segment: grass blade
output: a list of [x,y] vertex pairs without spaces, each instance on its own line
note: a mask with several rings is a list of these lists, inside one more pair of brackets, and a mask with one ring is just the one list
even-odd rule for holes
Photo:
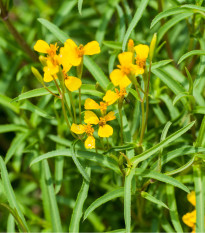
[[189,52],[188,52],[182,56],[180,58],[178,62],[178,64],[179,64],[187,58],[191,56],[200,55],[198,56],[203,55],[205,55],[205,51],[201,50],[193,50]]
[[78,0],[78,10],[80,15],[82,15],[82,10],[83,0]]
[[169,205],[170,211],[171,221],[176,231],[176,232],[180,233],[184,231],[183,230],[179,219],[177,207],[176,202],[175,196],[174,187],[170,185],[167,185],[166,188],[168,203],[168,207]]
[[26,231],[29,232],[29,229],[25,219],[22,212],[21,211],[19,207],[16,199],[15,194],[11,185],[8,174],[5,164],[1,156],[0,157],[0,165],[1,175],[3,183],[4,188],[8,202],[12,209],[15,209],[20,219],[21,220]]
[[139,155],[132,158],[131,161],[135,167],[139,162],[140,162],[148,158],[153,154],[158,151],[166,145],[170,144],[173,141],[182,135],[190,129],[195,123],[196,122],[192,122],[188,124],[188,125],[177,131],[168,137],[167,138],[156,145],[144,152]]
[[48,194],[50,207],[50,212],[51,218],[52,228],[54,232],[62,232],[62,229],[60,216],[56,199],[54,188],[52,183],[52,179],[48,163],[45,159],[42,163],[43,163],[43,168],[45,172],[45,177]]
[[[73,233],[78,232],[79,232],[79,228],[80,220],[82,216],[83,212],[83,206],[88,194],[89,186],[89,182],[88,182],[85,180],[83,180],[83,183],[79,192],[77,198],[73,211],[71,219],[69,228],[69,232]],[[91,168],[86,168],[86,172],[88,175],[90,181],[90,178]]]
[[125,35],[122,46],[122,50],[125,51],[128,39],[129,39],[131,33],[136,26],[139,21],[141,18],[149,2],[149,0],[141,0],[138,8],[137,9],[137,10],[131,22],[132,23],[130,23]]
[[109,201],[114,199],[118,197],[122,197],[124,193],[124,189],[125,188],[122,187],[118,188],[107,193],[102,196],[94,201],[86,210],[84,214],[84,219],[82,220],[85,220],[88,216],[91,213],[98,207]]

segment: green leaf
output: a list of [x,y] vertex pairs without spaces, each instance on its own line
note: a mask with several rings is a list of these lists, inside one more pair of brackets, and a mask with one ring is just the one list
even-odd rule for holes
[[132,185],[132,181],[135,171],[134,169],[131,169],[130,173],[125,177],[124,190],[124,218],[126,231],[127,233],[131,232],[131,195]]
[[101,21],[99,26],[97,30],[95,38],[95,39],[99,42],[100,46],[105,36],[106,31],[108,24],[110,21],[113,14],[115,10],[115,8],[117,4],[120,1],[118,0],[114,0],[110,1],[107,1],[108,3],[106,8],[105,11],[104,15],[101,17]]
[[42,163],[43,164],[43,168],[45,176],[47,191],[48,192],[49,204],[51,218],[52,228],[54,232],[62,232],[62,229],[60,216],[57,203],[54,189],[52,181],[52,179],[48,163],[45,159]]
[[137,92],[136,90],[135,92],[135,90],[131,88],[127,88],[126,90],[132,94],[135,98],[136,100],[141,101],[141,100]]
[[11,206],[11,208],[16,210],[16,212],[18,215],[27,232],[29,231],[29,229],[22,212],[21,213],[21,209],[20,209],[16,199],[15,194],[11,185],[8,174],[5,164],[1,156],[0,157],[0,164],[1,176],[3,183],[5,193],[10,206]]
[[89,182],[90,182],[89,176],[88,175],[78,159],[75,152],[75,144],[77,143],[78,139],[77,139],[72,143],[71,148],[71,150],[72,158],[78,170],[86,181]]
[[88,84],[82,84],[81,87],[81,93],[83,94],[87,94],[98,97],[102,98],[104,95],[104,93],[97,90],[96,89],[96,85]]
[[[84,203],[87,198],[89,187],[89,181],[88,183],[85,179],[78,194],[71,218],[69,229],[69,232],[74,232],[72,233],[79,232],[79,226],[80,222],[83,212],[83,207]],[[86,172],[88,175],[90,181],[90,178],[91,168],[86,168]]]
[[7,221],[7,232],[15,232],[15,220],[12,214],[9,214]]
[[121,50],[122,48],[122,43],[121,42],[111,41],[103,41],[103,44],[109,48],[117,50]]
[[190,12],[189,10],[178,8],[180,7],[174,7],[176,8],[172,8],[164,11],[160,13],[152,20],[150,28],[151,28],[158,23],[158,22],[166,17],[173,15],[181,14],[182,13],[186,13]]
[[158,151],[165,146],[169,144],[173,141],[175,140],[189,130],[195,123],[196,122],[192,122],[188,124],[188,125],[177,131],[168,137],[164,140],[157,144],[151,148],[147,150],[141,154],[132,158],[131,161],[134,166],[135,166],[140,162],[150,157],[150,156]]
[[86,210],[84,214],[84,218],[83,221],[87,218],[90,213],[91,213],[98,207],[109,201],[114,199],[118,197],[122,197],[124,194],[124,189],[125,188],[122,187],[118,188],[107,193],[102,196],[94,201]]
[[193,13],[182,13],[174,17],[168,21],[161,27],[160,28],[158,32],[158,43],[160,42],[163,37],[170,29],[172,27],[178,23],[182,20],[183,20],[193,15]]
[[176,95],[173,101],[173,105],[174,105],[180,100],[183,98],[193,98],[191,99],[195,100],[194,97],[186,92],[184,93],[180,93]]
[[[116,161],[111,158],[103,156],[103,155],[88,151],[82,151],[76,150],[76,155],[77,157],[87,159],[100,164],[103,166],[110,168],[112,170],[116,171],[117,173],[121,173],[117,164]],[[63,156],[72,157],[72,155],[71,150],[66,149],[62,149],[60,150],[52,151],[42,155],[38,157],[33,160],[32,161],[30,165],[31,166],[45,159],[54,157],[59,156]]]
[[22,109],[30,111],[37,114],[38,115],[45,118],[49,119],[53,119],[55,118],[49,115],[48,114],[47,112],[35,105],[30,102],[31,101],[26,100],[20,107],[20,109]]
[[122,50],[125,51],[128,39],[129,39],[131,33],[136,26],[139,21],[141,18],[149,2],[149,0],[141,0],[139,6],[138,4],[137,10],[131,22],[132,23],[130,23],[125,35],[122,46]]
[[199,55],[205,55],[205,51],[201,50],[193,50],[189,52],[188,52],[182,56],[180,58],[178,62],[178,64],[179,64],[187,58],[191,56],[197,55],[201,56]]
[[176,232],[180,233],[184,231],[183,230],[179,219],[177,207],[175,196],[174,187],[169,185],[166,185],[166,189],[168,202],[168,207],[169,205],[170,210],[169,212],[171,217],[171,221],[176,231]]
[[151,69],[153,70],[159,68],[168,64],[172,62],[174,60],[170,59],[167,59],[169,60],[164,60],[157,62],[152,63]]
[[205,213],[204,208],[205,202],[202,178],[202,172],[204,172],[201,166],[199,165],[195,165],[193,166],[194,176],[194,183],[196,199],[196,232],[204,232],[205,228],[204,227],[204,219]]
[[197,106],[193,109],[193,113],[198,114],[205,114],[205,106]]
[[196,13],[198,12],[201,13],[200,11],[205,12],[205,7],[195,5],[189,4],[184,4],[186,5],[182,5],[181,8],[186,8],[194,10],[193,12],[197,12]]
[[57,38],[63,43],[67,40],[69,36],[61,30],[55,25],[47,20],[42,18],[38,18],[38,21],[44,26]]
[[108,231],[105,232],[109,233],[126,233],[126,230],[124,229],[116,229],[118,230]]
[[167,87],[177,95],[178,94],[182,92],[185,92],[186,91],[184,87],[170,76],[169,74],[161,69],[157,68],[159,69],[156,69],[152,70],[152,73],[158,77],[160,78],[165,85],[167,85]]
[[[17,101],[18,101],[30,98],[37,97],[50,94],[49,91],[48,91],[44,88],[39,88],[32,90],[21,94],[17,97],[12,100],[12,102]],[[49,86],[49,90],[56,94],[58,93],[58,92],[55,86],[51,86],[50,88]]]
[[5,125],[0,125],[0,133],[4,133],[18,131],[26,132],[28,130],[23,126],[22,126],[14,124],[3,124]]
[[106,90],[107,86],[108,86],[109,82],[108,78],[107,78],[101,69],[93,60],[93,59],[87,56],[85,56],[83,60],[84,60],[84,64],[89,71],[93,76],[95,79],[104,90]]
[[16,113],[19,114],[20,110],[18,105],[15,103],[11,103],[12,99],[6,96],[0,94],[0,105],[4,105],[3,106],[10,109]]
[[169,209],[167,205],[150,194],[146,192],[142,191],[141,194],[142,197],[156,204],[164,207],[165,208]]
[[172,177],[169,176],[155,171],[149,170],[148,169],[144,170],[140,168],[136,168],[138,169],[135,169],[135,175],[139,175],[143,177],[148,178],[155,179],[177,187],[189,193],[190,192],[188,188],[177,180]]
[[82,14],[82,10],[83,0],[78,0],[78,9],[80,16]]

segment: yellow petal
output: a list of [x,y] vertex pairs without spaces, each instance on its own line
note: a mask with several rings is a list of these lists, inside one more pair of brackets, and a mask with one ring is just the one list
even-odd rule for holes
[[87,99],[86,100],[84,106],[85,109],[99,109],[100,108],[99,104],[98,104],[93,100],[89,98]]
[[132,52],[122,52],[124,53],[120,53],[118,56],[119,61],[121,65],[126,66],[130,66],[128,65],[132,64],[133,54]]
[[81,124],[78,125],[74,123],[71,125],[71,131],[75,133],[76,134],[83,134],[85,131],[85,127]]
[[[58,65],[54,65],[50,60],[47,60],[47,69],[50,73],[52,75],[57,74],[59,70],[59,66]],[[45,70],[45,67],[44,68]]]
[[196,199],[195,192],[193,191],[191,191],[187,196],[188,201],[193,205],[196,206]]
[[100,47],[98,42],[97,41],[93,41],[88,43],[84,46],[84,55],[92,55],[100,53]]
[[76,77],[70,76],[68,76],[65,80],[65,86],[66,86],[68,90],[72,92],[77,90],[81,87],[82,83],[80,79]]
[[114,103],[119,98],[118,94],[110,90],[108,90],[103,98],[104,101],[108,103],[108,105],[110,105]]
[[196,222],[196,210],[193,211],[186,214],[182,217],[183,222],[188,226],[193,228],[195,226]]
[[69,63],[74,66],[77,66],[81,63],[82,59],[83,58],[78,55],[78,48],[74,41],[73,41],[70,39],[68,39],[65,43],[64,47],[65,51],[64,51],[66,54],[66,58],[67,58]]
[[92,136],[88,136],[87,139],[86,139],[84,144],[86,149],[91,149],[95,148],[95,138]]
[[107,125],[101,126],[99,127],[98,134],[100,137],[110,137],[113,133],[113,128],[110,126],[106,124]]
[[120,89],[126,88],[129,84],[130,85],[131,82],[129,78],[125,75],[124,75],[119,85],[120,87]]
[[148,56],[149,52],[149,46],[141,44],[140,44],[136,46],[135,45],[134,49],[137,55],[138,58],[139,56],[139,59],[146,60]]
[[141,67],[137,65],[136,66],[135,72],[134,70],[135,75],[143,74],[144,72],[144,68]]
[[41,53],[47,53],[47,51],[48,51],[50,47],[47,42],[46,42],[42,40],[38,40],[34,46],[34,50]]
[[65,48],[63,46],[60,50],[59,59],[59,63],[62,64],[63,68],[63,69],[65,72],[66,73],[71,69],[72,65],[69,61],[67,54],[67,52]]
[[111,72],[110,76],[111,82],[112,82],[114,86],[118,86],[123,78],[124,75],[121,70],[117,69],[115,69]]
[[110,121],[116,119],[115,113],[112,111],[110,112],[104,117],[106,121]]
[[44,82],[49,82],[53,81],[53,76],[49,73],[51,72],[47,71],[47,67],[44,67],[44,79],[43,77]]
[[88,124],[95,124],[93,125],[98,124],[99,120],[97,116],[94,112],[90,111],[85,111],[84,122]]

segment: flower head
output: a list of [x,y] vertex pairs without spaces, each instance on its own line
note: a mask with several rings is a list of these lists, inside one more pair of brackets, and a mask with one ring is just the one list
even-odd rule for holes
[[96,114],[94,112],[90,111],[86,111],[85,113],[84,120],[85,123],[90,124],[99,125],[98,134],[101,137],[110,137],[113,133],[113,129],[109,124],[108,126],[107,121],[110,121],[116,119],[116,118],[114,114],[116,114],[112,111],[110,112],[106,115],[102,117],[98,118]]
[[136,53],[136,63],[138,68],[138,72],[139,74],[143,74],[144,73],[145,63],[146,65],[146,60],[148,56],[149,52],[149,46],[141,44],[140,44],[136,46],[135,45],[134,49]]
[[60,56],[62,60],[62,64],[66,67],[70,65],[70,64],[74,66],[79,66],[81,63],[84,55],[92,55],[100,53],[100,49],[99,44],[97,41],[92,41],[86,44],[85,46],[81,45],[77,46],[73,40],[69,39],[65,42],[64,47],[61,48],[60,52]]
[[78,125],[73,123],[71,127],[71,131],[75,133],[76,134],[81,134],[85,133],[87,136],[87,138],[84,143],[86,149],[91,149],[95,148],[95,138],[93,136],[94,130],[90,124],[84,125],[80,124]]
[[103,100],[109,104],[110,105],[117,101],[119,99],[123,100],[125,96],[126,94],[127,96],[127,93],[125,89],[125,88],[120,89],[120,92],[116,87],[115,92],[110,90],[108,90],[103,98]]

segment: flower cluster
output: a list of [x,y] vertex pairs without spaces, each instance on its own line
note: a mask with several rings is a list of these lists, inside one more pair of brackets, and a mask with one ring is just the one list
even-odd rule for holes
[[44,72],[44,82],[50,82],[58,78],[59,71],[62,71],[63,76],[65,85],[70,92],[77,90],[81,87],[82,81],[78,78],[73,76],[69,76],[68,73],[72,66],[78,66],[82,63],[84,55],[92,55],[100,53],[100,48],[98,42],[94,41],[90,42],[84,46],[82,45],[77,46],[73,40],[69,39],[64,43],[64,46],[59,49],[56,42],[56,45],[50,44],[50,45],[46,42],[42,40],[38,40],[34,46],[35,51],[48,55],[45,57],[40,57],[41,62],[44,66],[43,70]]

